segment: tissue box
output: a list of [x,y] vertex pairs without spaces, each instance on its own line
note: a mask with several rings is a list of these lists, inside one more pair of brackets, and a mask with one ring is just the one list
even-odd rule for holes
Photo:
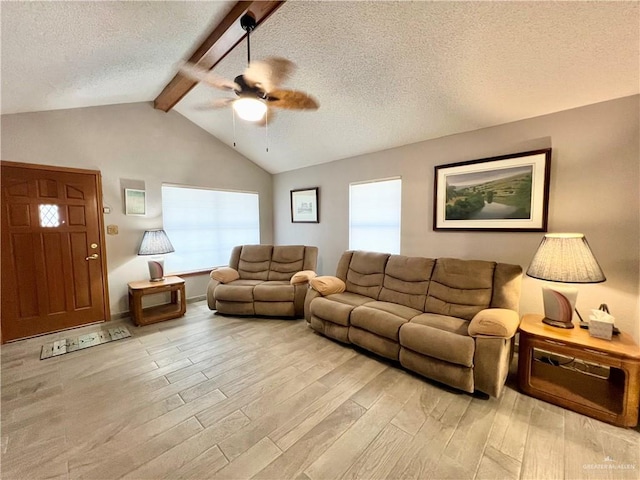
[[590,318],[589,325],[589,332],[590,336],[603,339],[610,340],[612,339],[613,327],[613,323],[591,319]]

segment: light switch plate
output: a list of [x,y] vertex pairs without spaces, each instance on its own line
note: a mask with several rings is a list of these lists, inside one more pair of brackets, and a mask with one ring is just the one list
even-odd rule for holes
[[118,233],[118,226],[116,225],[107,225],[106,230],[108,235],[117,235]]

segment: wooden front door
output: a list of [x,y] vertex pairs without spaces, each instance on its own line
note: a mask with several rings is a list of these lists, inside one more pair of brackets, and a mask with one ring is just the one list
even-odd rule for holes
[[101,172],[2,162],[1,167],[1,281],[1,333],[3,342],[107,320],[109,315],[101,208]]

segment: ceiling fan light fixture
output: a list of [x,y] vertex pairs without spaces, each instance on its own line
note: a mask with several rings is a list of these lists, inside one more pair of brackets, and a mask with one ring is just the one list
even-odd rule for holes
[[247,121],[258,121],[262,119],[267,111],[267,106],[265,102],[256,98],[248,98],[240,98],[234,101],[233,108],[240,118]]

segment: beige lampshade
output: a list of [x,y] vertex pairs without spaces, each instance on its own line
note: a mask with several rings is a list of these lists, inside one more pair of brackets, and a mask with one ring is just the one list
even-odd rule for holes
[[157,255],[170,253],[175,251],[166,233],[163,229],[153,230],[145,231],[139,249],[138,255]]
[[575,233],[559,233],[555,234],[546,234],[536,252],[526,273],[531,277],[543,280],[568,283],[595,283],[604,282],[606,279],[583,234]]

